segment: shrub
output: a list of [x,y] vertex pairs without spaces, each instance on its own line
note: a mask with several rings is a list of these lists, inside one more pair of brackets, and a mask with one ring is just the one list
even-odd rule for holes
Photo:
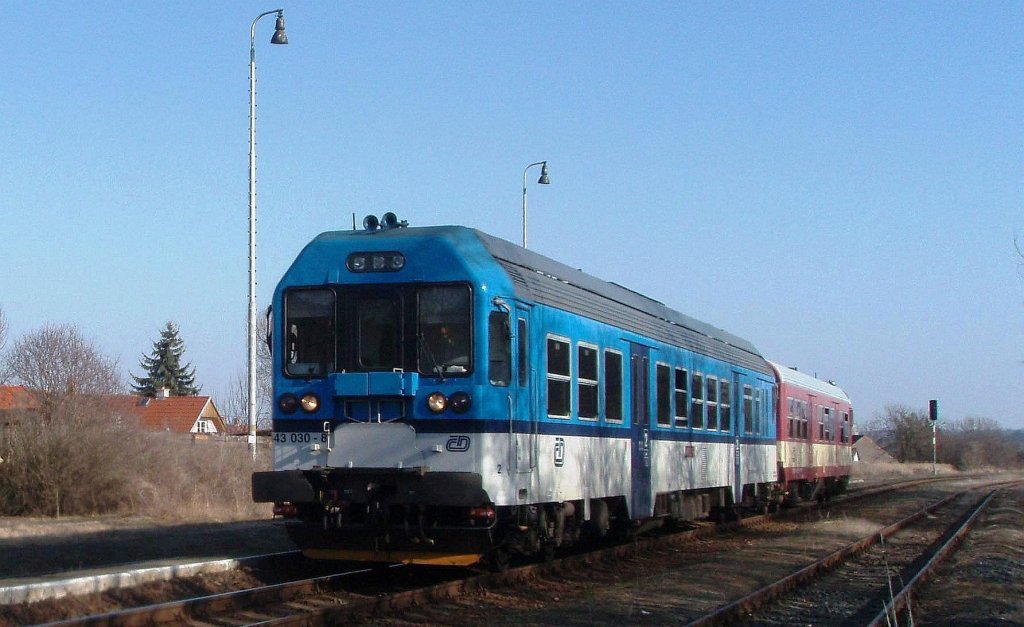
[[[144,432],[133,420],[122,418],[99,400],[81,396],[68,396],[49,406],[43,413],[26,413],[10,416],[0,428],[0,514],[57,516],[108,514],[133,514],[162,519],[218,520],[270,516],[265,506],[251,503],[249,481],[254,464],[245,442],[195,441],[188,435]],[[265,451],[258,462],[262,468],[269,465]]]

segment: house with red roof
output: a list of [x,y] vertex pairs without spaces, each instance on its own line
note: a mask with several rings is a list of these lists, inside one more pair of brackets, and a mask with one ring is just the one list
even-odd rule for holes
[[133,400],[131,405],[122,408],[138,416],[141,426],[151,431],[166,431],[185,434],[201,435],[226,434],[227,428],[219,411],[210,396],[169,396],[159,395],[154,398],[135,396],[126,397]]
[[41,407],[38,399],[27,387],[18,385],[19,386],[0,386],[0,413],[20,411],[38,411]]
[[[103,406],[125,418],[136,420],[140,426],[148,430],[197,435],[226,435],[228,430],[222,416],[210,396],[170,396],[165,393],[154,398],[129,395],[112,395],[97,398]],[[0,425],[16,419],[19,414],[42,410],[42,405],[37,395],[24,386],[0,386]]]

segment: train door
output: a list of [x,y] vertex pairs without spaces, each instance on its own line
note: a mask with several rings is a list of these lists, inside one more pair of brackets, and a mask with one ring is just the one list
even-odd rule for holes
[[817,407],[817,397],[813,394],[809,394],[806,408],[803,418],[803,431],[802,435],[804,439],[801,448],[803,452],[800,465],[802,469],[810,469],[816,465],[815,460],[815,442],[817,441],[818,425],[820,418],[820,411]]
[[743,413],[746,409],[742,401],[740,374],[734,371],[730,394],[731,398],[727,400],[733,409],[730,427],[733,431],[734,453],[734,479],[733,496],[735,504],[741,503],[743,498],[742,450],[740,437],[743,431],[742,426],[745,417]]
[[828,447],[830,458],[830,464],[834,466],[840,463],[840,449],[839,442],[840,438],[841,420],[839,405],[837,402],[833,402],[829,419],[828,429],[829,429]]
[[511,314],[513,329],[513,353],[515,357],[514,380],[510,390],[509,404],[510,408],[509,425],[511,456],[511,466],[517,473],[531,473],[536,466],[537,452],[538,415],[536,404],[536,373],[534,364],[539,355],[532,354],[532,346],[530,341],[532,308],[524,303],[516,302],[511,306]]
[[649,406],[650,389],[649,380],[650,348],[636,344],[631,344],[630,365],[631,413],[631,495],[630,510],[632,518],[642,518],[651,516],[653,512],[651,481],[650,415]]

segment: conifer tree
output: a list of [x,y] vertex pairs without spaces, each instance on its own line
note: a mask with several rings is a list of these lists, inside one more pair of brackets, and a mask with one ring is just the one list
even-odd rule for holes
[[172,322],[168,322],[159,340],[155,342],[150,356],[144,356],[139,364],[146,373],[142,376],[131,375],[135,382],[132,386],[138,395],[150,397],[155,397],[161,388],[167,388],[171,396],[196,396],[202,387],[196,387],[194,367],[189,363],[182,363],[185,346],[179,335],[177,326]]

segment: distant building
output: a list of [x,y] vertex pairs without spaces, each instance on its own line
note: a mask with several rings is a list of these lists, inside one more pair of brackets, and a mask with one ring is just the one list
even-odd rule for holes
[[41,406],[36,396],[27,388],[23,386],[0,386],[0,422],[5,422],[7,418],[18,412],[31,412],[40,410]]
[[[137,420],[140,426],[151,431],[163,431],[200,436],[227,433],[227,426],[210,396],[168,396],[166,392],[153,398],[130,395],[111,395],[93,398],[100,406],[127,419]],[[0,425],[12,424],[21,416],[40,411],[42,406],[37,395],[24,386],[0,386]]]
[[221,415],[210,397],[206,396],[177,396],[150,398],[140,397],[136,412],[140,415],[143,426],[151,430],[161,430],[198,435],[207,434],[225,434],[227,429]]
[[107,402],[125,417],[136,417],[143,428],[152,431],[162,431],[200,436],[220,434],[226,434],[227,428],[219,411],[210,396],[170,396],[163,394],[153,398],[132,395],[107,397]]
[[0,410],[33,409],[39,409],[39,404],[36,398],[25,386],[18,385],[16,386],[0,386]]
[[882,448],[871,438],[865,435],[853,435],[853,462],[878,463],[896,463],[896,459]]

